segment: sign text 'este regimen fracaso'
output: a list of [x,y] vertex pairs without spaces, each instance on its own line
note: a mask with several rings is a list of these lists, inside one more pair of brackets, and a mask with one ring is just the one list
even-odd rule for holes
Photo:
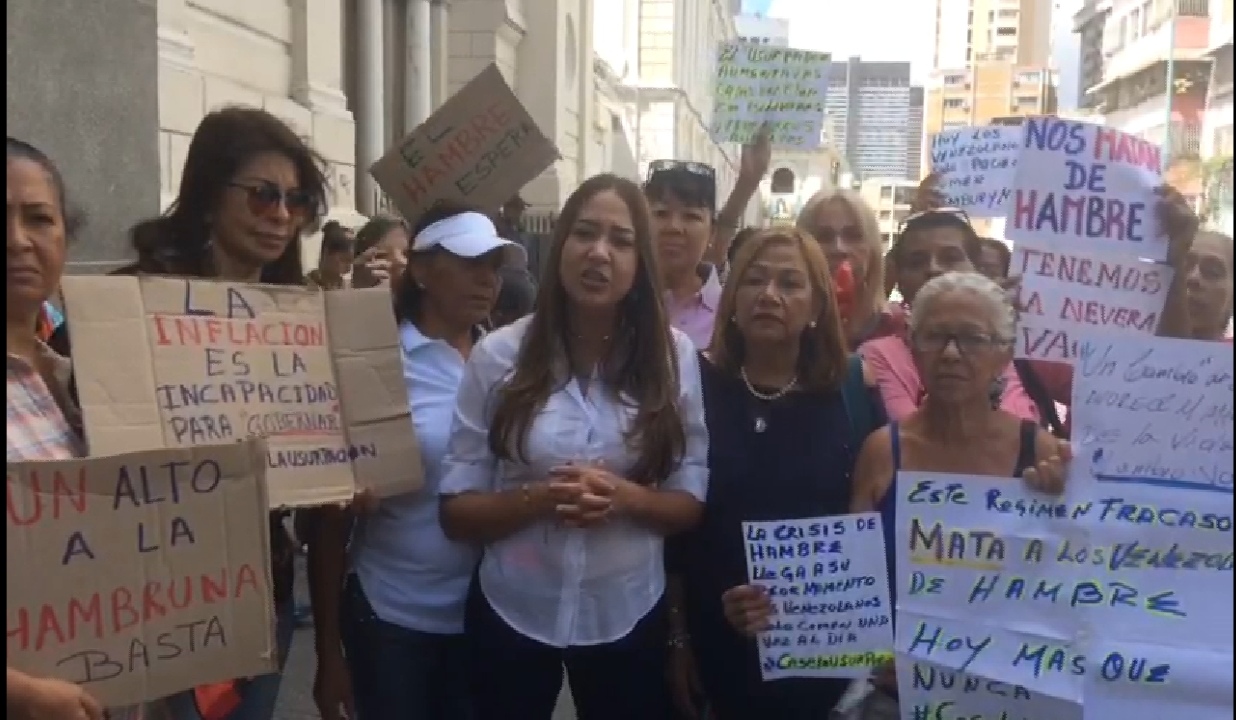
[[77,460],[9,463],[7,467],[7,666],[41,677],[52,677],[78,683],[107,706],[116,707],[157,699],[198,685],[275,672],[278,668],[273,626],[265,442],[254,440],[230,444],[159,450]]
[[93,453],[114,453],[235,441],[251,437],[268,437],[268,478],[272,507],[307,506],[349,501],[359,488],[384,497],[419,489],[424,479],[419,450],[411,420],[388,288],[323,292],[303,288],[152,277],[75,277],[63,279],[66,315],[73,334],[73,361],[88,443]]

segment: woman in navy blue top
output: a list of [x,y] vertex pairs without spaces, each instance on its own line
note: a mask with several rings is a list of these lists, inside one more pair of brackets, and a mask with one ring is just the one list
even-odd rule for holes
[[762,680],[755,641],[735,628],[723,609],[722,595],[737,587],[749,588],[742,529],[743,522],[784,520],[845,514],[851,501],[851,473],[857,446],[871,429],[883,423],[872,406],[876,393],[864,383],[861,363],[847,359],[844,337],[834,304],[826,260],[816,242],[799,231],[787,228],[762,232],[749,240],[739,252],[721,299],[711,350],[700,359],[706,419],[710,435],[709,460],[710,486],[701,525],[675,540],[670,546],[672,681],[680,713],[690,718],[706,705],[716,720],[817,719],[834,706],[848,684],[844,679],[806,679]]
[[[1024,421],[993,406],[988,389],[1011,360],[1016,310],[1002,288],[980,274],[952,272],[933,279],[921,288],[910,318],[910,344],[927,393],[922,406],[903,421],[874,432],[862,446],[855,471],[852,512],[880,511],[889,561],[890,589],[896,599],[896,576],[893,552],[897,530],[895,476],[900,469],[956,474],[1022,478],[1034,490],[1055,494],[1064,490],[1064,464],[1070,456],[1067,442],[1061,442],[1032,421]],[[880,692],[868,702],[895,699],[897,687],[891,665],[877,674],[876,685]]]

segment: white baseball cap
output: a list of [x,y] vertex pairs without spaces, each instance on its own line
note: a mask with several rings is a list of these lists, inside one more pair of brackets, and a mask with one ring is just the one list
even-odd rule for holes
[[465,258],[476,258],[499,249],[503,250],[503,266],[522,267],[526,265],[527,256],[524,248],[519,244],[500,237],[492,221],[483,214],[476,212],[465,212],[436,222],[425,228],[415,237],[411,252],[421,252],[440,247],[454,255]]

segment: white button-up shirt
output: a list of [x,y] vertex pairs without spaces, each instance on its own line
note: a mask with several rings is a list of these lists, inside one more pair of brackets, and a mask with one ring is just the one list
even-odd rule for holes
[[[615,517],[601,527],[570,529],[550,519],[527,527],[485,548],[479,574],[481,588],[495,611],[511,628],[540,643],[560,648],[608,643],[625,637],[654,607],[665,591],[662,536],[628,518]],[[459,392],[440,495],[498,491],[546,479],[551,468],[568,463],[593,464],[601,462],[615,473],[635,465],[639,453],[624,440],[638,410],[619,401],[596,381],[586,395],[575,378],[553,392],[530,425],[525,446],[527,463],[497,460],[489,450],[488,434],[498,388],[511,377],[530,316],[487,336],[471,353]],[[686,449],[679,467],[659,486],[661,490],[685,491],[702,502],[706,498],[708,445],[698,361],[692,341],[675,329],[673,336],[680,374],[679,411],[685,425]]]

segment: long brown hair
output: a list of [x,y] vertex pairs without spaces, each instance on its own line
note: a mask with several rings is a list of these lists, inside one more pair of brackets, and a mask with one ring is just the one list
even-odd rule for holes
[[562,373],[570,354],[571,340],[568,328],[569,299],[561,281],[560,268],[564,244],[574,231],[583,206],[600,193],[612,192],[620,197],[630,212],[639,260],[632,288],[620,303],[611,352],[601,363],[601,379],[608,390],[637,408],[637,414],[625,441],[639,449],[640,459],[626,474],[634,482],[656,485],[669,476],[681,460],[686,442],[678,401],[680,383],[677,353],[663,304],[661,284],[654,260],[651,215],[639,185],[615,175],[602,173],[587,180],[567,199],[555,228],[533,315],[520,348],[513,375],[499,391],[489,433],[489,446],[496,458],[526,462],[526,438],[532,422],[552,393],[564,384]]
[[301,285],[304,281],[300,233],[314,229],[325,211],[327,203],[327,183],[324,173],[324,161],[282,121],[265,110],[245,107],[228,107],[211,112],[203,118],[189,143],[177,198],[163,215],[137,224],[130,233],[138,261],[125,271],[210,278],[215,274],[209,247],[209,217],[215,212],[235,175],[256,157],[265,153],[275,153],[285,156],[296,168],[300,189],[315,200],[316,214],[298,232],[281,257],[263,268],[260,281],[271,284]]
[[814,319],[816,327],[806,326],[800,341],[797,374],[801,387],[811,391],[835,391],[841,387],[846,375],[848,358],[847,343],[836,304],[833,283],[827,259],[819,245],[807,231],[792,227],[778,227],[760,232],[748,240],[736,255],[719,303],[709,355],[714,367],[738,377],[745,357],[745,342],[741,331],[731,319],[735,314],[737,290],[755,260],[767,247],[784,244],[794,246],[803,256],[809,280],[816,296],[822,299],[820,311]]

